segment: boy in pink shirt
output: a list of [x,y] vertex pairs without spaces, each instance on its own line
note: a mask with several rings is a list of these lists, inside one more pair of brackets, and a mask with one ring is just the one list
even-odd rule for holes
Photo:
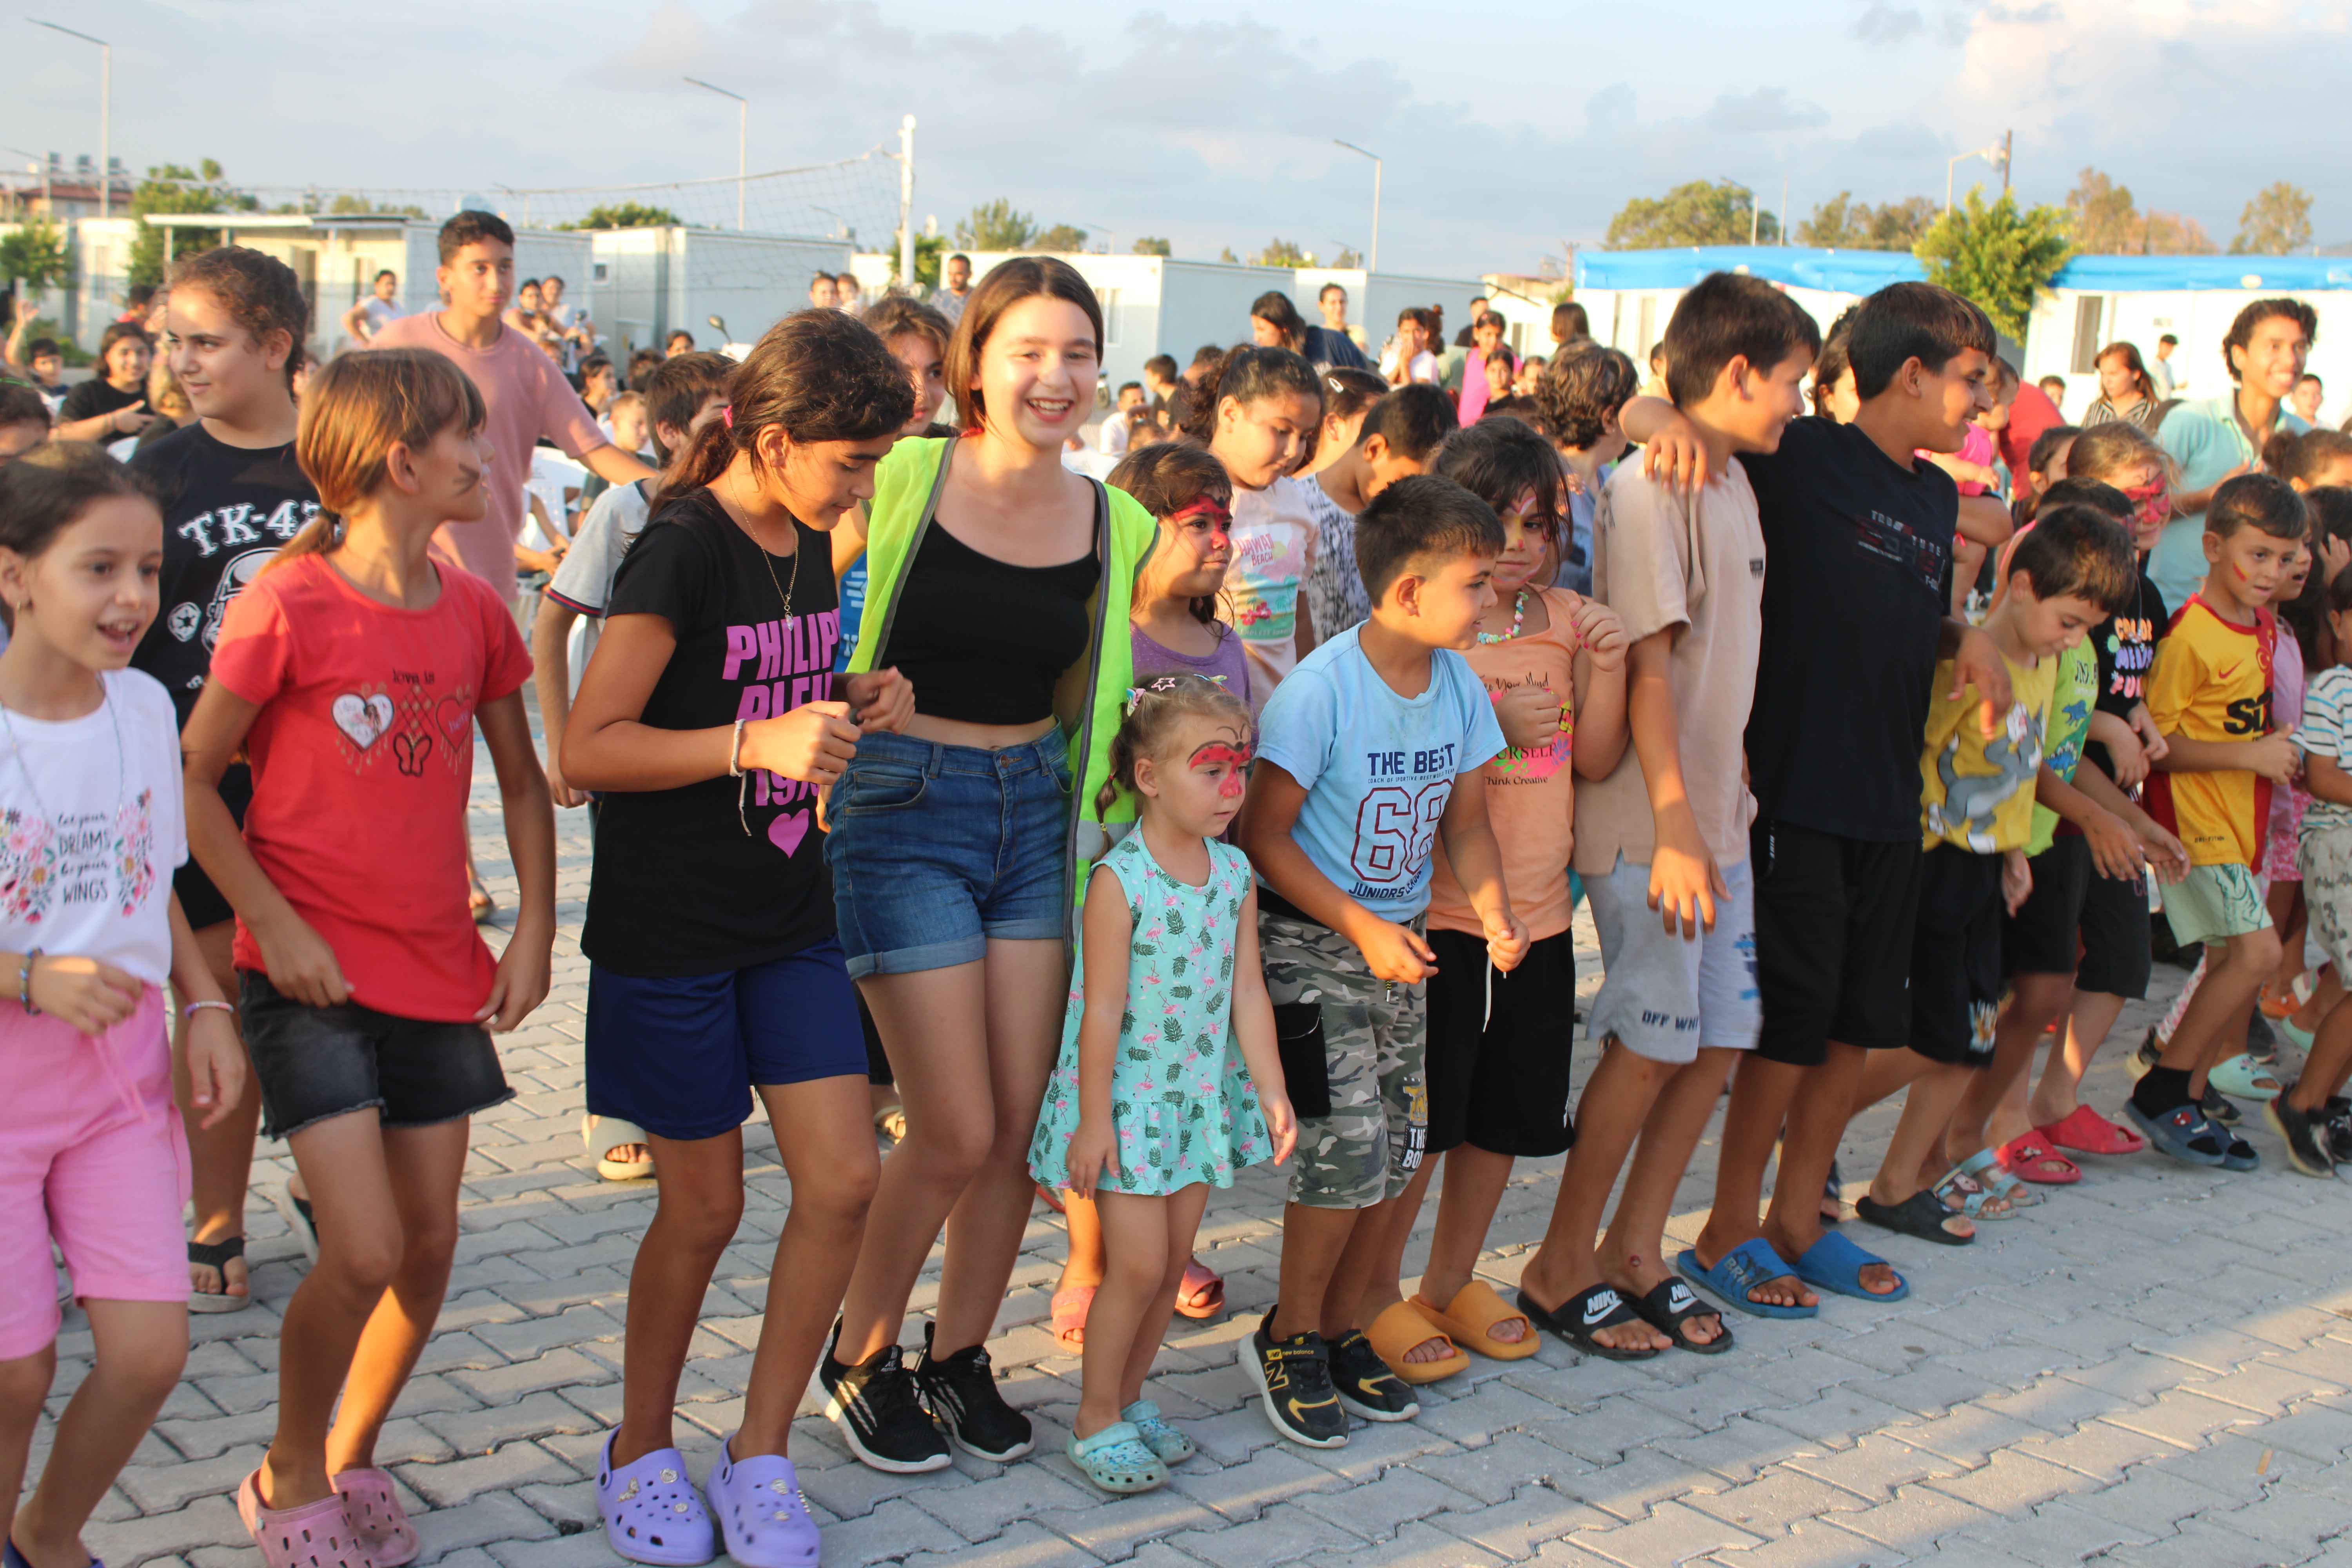
[[480,391],[488,416],[483,431],[495,451],[488,515],[478,521],[445,523],[436,542],[511,604],[516,593],[514,546],[521,532],[532,447],[542,436],[616,486],[656,476],[656,470],[609,442],[556,362],[530,339],[507,329],[499,318],[515,289],[512,228],[494,214],[469,210],[457,214],[440,229],[437,279],[447,306],[439,311],[416,313],[383,324],[369,348],[408,347],[432,350],[455,362]]

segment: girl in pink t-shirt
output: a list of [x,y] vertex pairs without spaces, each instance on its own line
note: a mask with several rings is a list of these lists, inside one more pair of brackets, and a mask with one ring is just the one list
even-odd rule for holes
[[[147,488],[94,447],[48,446],[0,468],[0,594],[12,637],[0,658],[0,1056],[9,1072],[0,1106],[0,1530],[9,1564],[89,1561],[79,1534],[179,1380],[188,1344],[181,1207],[189,1189],[187,1148],[173,1093],[163,984],[176,986],[185,1015],[193,1128],[218,1124],[240,1096],[245,1065],[218,990],[172,889],[173,871],[184,854],[174,712],[161,683],[127,667],[133,647],[158,614],[163,521]],[[56,1369],[59,1310],[51,1244],[60,1249],[95,1342],[95,1360],[58,1424],[37,1492],[17,1510],[29,1449]]]
[[[337,359],[311,379],[302,401],[296,455],[323,509],[229,606],[204,691],[183,735],[193,849],[236,911],[242,1023],[271,1136],[288,1141],[316,1209],[320,1254],[285,1313],[276,1436],[263,1462],[238,1488],[238,1510],[270,1568],[393,1568],[415,1557],[419,1542],[374,1452],[383,1426],[432,1331],[450,1271],[471,1115],[511,1098],[488,1031],[513,1029],[547,994],[553,930],[553,812],[520,696],[530,665],[505,602],[481,580],[427,558],[436,527],[485,515],[491,461],[479,393],[451,363],[427,351],[388,349]],[[478,721],[494,759],[522,900],[504,956],[492,960],[467,912],[466,811]],[[217,791],[222,773],[242,747],[250,759],[255,790],[241,835]]]

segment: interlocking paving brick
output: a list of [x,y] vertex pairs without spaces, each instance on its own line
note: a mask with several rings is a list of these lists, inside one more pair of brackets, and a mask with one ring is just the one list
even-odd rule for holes
[[[1039,1454],[1010,1467],[969,1459],[929,1476],[885,1476],[854,1462],[808,1398],[792,1444],[834,1568],[890,1563],[919,1568],[1378,1568],[1386,1565],[1841,1568],[2095,1562],[2128,1568],[2267,1568],[2352,1561],[2342,1499],[2352,1491],[2352,1191],[2284,1173],[2261,1127],[2265,1170],[2235,1177],[2143,1160],[2089,1162],[2085,1178],[1964,1251],[1894,1244],[1915,1294],[1900,1304],[1828,1298],[1816,1319],[1772,1322],[1733,1312],[1734,1351],[1627,1364],[1584,1357],[1549,1337],[1529,1361],[1489,1363],[1425,1390],[1418,1421],[1355,1426],[1346,1447],[1305,1451],[1271,1431],[1237,1359],[1277,1287],[1282,1173],[1251,1172],[1213,1198],[1195,1250],[1227,1279],[1228,1314],[1173,1324],[1151,1391],[1202,1449],[1160,1493],[1114,1500],[1086,1485],[1057,1452],[1076,1404],[1079,1364],[1045,1330],[1064,1232],[1041,1205],[1031,1215],[992,1349],[1009,1400],[1038,1422]],[[377,1450],[413,1498],[427,1568],[586,1568],[609,1563],[589,1478],[618,1409],[628,1269],[656,1196],[653,1184],[596,1181],[577,1139],[587,965],[576,952],[588,863],[584,816],[561,814],[560,940],[549,1004],[499,1047],[519,1099],[476,1120],[450,1300]],[[250,1568],[255,1558],[227,1494],[274,1434],[281,1316],[306,1268],[266,1194],[289,1173],[281,1145],[261,1146],[248,1218],[255,1307],[194,1321],[188,1373],[98,1511],[89,1544],[117,1568]],[[677,1435],[697,1479],[739,1417],[789,1188],[763,1116],[746,1127],[746,1218],[709,1286],[681,1387]],[[1508,1293],[1548,1222],[1563,1161],[1519,1163],[1479,1268]],[[509,909],[515,891],[485,758],[476,785],[477,858]],[[1670,1246],[1689,1245],[1710,1196],[1713,1127],[1677,1197]],[[1883,1151],[1899,1100],[1857,1117],[1840,1154],[1849,1175],[1868,1172]],[[52,1421],[93,1353],[86,1318],[70,1311],[61,1336]],[[901,1342],[918,1343],[939,1291],[936,1251],[914,1291]],[[2121,1051],[2107,1051],[2086,1088],[2103,1106],[2121,1095]],[[1408,1289],[1435,1222],[1426,1205],[1407,1250]],[[1584,996],[1600,979],[1589,926],[1579,925]],[[2163,995],[2126,1014],[2115,1037],[2135,1037]]]

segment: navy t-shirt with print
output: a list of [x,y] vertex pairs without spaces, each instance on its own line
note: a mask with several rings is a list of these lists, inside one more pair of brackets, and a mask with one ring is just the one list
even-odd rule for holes
[[[676,977],[743,969],[782,958],[834,934],[835,909],[812,785],[756,771],[740,780],[724,775],[665,791],[604,793],[598,827],[582,948],[597,964],[633,977]],[[641,721],[658,730],[706,730],[775,716],[833,697],[839,620],[826,534],[796,524],[800,572],[794,584],[793,556],[766,556],[704,489],[678,498],[650,521],[621,561],[606,612],[607,637],[616,618],[650,613],[671,622],[677,645],[643,709]],[[790,584],[793,615],[786,620],[778,585]]]
[[1755,694],[1746,736],[1748,761],[1759,816],[1857,839],[1893,843],[1919,837],[1921,787],[1919,760],[1943,622],[1947,618],[1958,491],[1945,471],[1922,460],[1907,468],[1890,458],[1859,427],[1810,416],[1790,423],[1776,453],[1739,455],[1757,497],[1769,560]]

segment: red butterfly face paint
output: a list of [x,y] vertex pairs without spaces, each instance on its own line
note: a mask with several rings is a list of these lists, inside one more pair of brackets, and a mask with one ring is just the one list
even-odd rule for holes
[[1246,744],[1236,746],[1223,740],[1207,743],[1196,749],[1189,762],[1194,771],[1204,771],[1222,766],[1231,770],[1217,782],[1220,797],[1240,798],[1245,791],[1245,768],[1254,756],[1254,750]]

